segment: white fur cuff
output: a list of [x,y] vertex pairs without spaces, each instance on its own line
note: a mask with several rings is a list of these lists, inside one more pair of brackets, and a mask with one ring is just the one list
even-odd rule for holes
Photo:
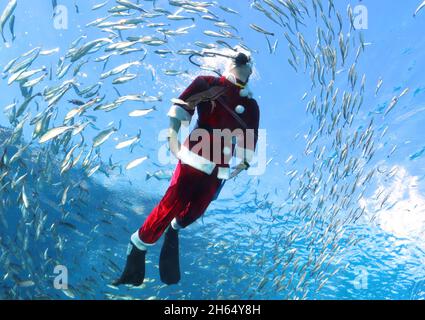
[[154,244],[149,244],[145,243],[141,240],[139,236],[139,232],[137,231],[131,235],[131,239],[130,239],[132,244],[136,246],[139,250],[146,251],[148,246],[152,246]]
[[204,158],[188,149],[183,145],[179,151],[177,155],[177,156],[182,162],[182,163],[190,165],[192,167],[209,175],[211,175],[215,167],[215,163],[205,158]]
[[182,107],[177,105],[172,105],[168,113],[167,112],[167,116],[171,118],[175,118],[181,121],[190,121],[192,117],[192,115],[186,110]]
[[171,223],[171,227],[175,230],[180,230],[182,228],[178,223],[176,219],[177,218],[174,218]]

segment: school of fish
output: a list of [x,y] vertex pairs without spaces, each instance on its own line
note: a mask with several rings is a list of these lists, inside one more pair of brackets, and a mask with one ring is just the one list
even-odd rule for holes
[[[355,236],[355,225],[365,212],[358,201],[375,175],[384,174],[390,178],[396,174],[392,171],[381,172],[376,164],[377,148],[387,131],[380,134],[375,126],[375,117],[386,117],[409,92],[409,87],[394,97],[381,112],[372,115],[367,124],[360,125],[359,113],[368,90],[366,74],[358,71],[357,65],[368,46],[361,31],[355,30],[352,6],[348,6],[346,12],[338,12],[332,0],[253,0],[246,4],[271,23],[263,25],[248,21],[244,30],[231,24],[233,15],[240,15],[237,11],[214,1],[169,0],[167,7],[158,7],[155,0],[108,0],[91,7],[99,18],[85,23],[85,28],[96,30],[101,37],[91,39],[84,33],[64,49],[35,47],[1,66],[2,81],[19,88],[22,95],[3,108],[11,126],[0,129],[0,228],[14,232],[0,235],[0,270],[3,270],[0,298],[59,298],[152,299],[174,297],[191,299],[191,292],[178,288],[168,289],[156,279],[149,279],[140,287],[123,292],[110,285],[123,263],[125,241],[130,233],[128,211],[140,219],[157,199],[133,200],[141,197],[136,191],[119,198],[91,179],[96,174],[109,178],[140,166],[151,159],[140,143],[143,139],[142,130],[136,129],[115,145],[116,150],[129,149],[128,163],[115,163],[113,157],[103,158],[102,147],[122,131],[122,123],[111,122],[100,128],[102,115],[124,107],[129,108],[128,117],[145,117],[158,111],[155,104],[165,103],[162,94],[137,89],[134,84],[149,55],[177,58],[184,68],[150,68],[153,79],[158,73],[173,78],[190,73],[187,56],[214,49],[230,49],[237,45],[254,52],[263,48],[249,48],[243,41],[243,32],[256,32],[263,35],[271,55],[281,54],[297,74],[308,74],[311,85],[300,100],[310,120],[310,129],[295,138],[305,139],[304,154],[291,154],[283,166],[290,185],[286,194],[276,190],[274,194],[261,192],[261,177],[253,177],[242,192],[234,196],[242,202],[239,215],[248,209],[256,215],[257,221],[231,222],[239,237],[236,242],[229,238],[214,241],[213,225],[187,237],[197,237],[192,250],[207,250],[212,255],[203,255],[194,260],[188,256],[188,264],[203,272],[216,263],[216,256],[226,256],[227,262],[217,266],[206,283],[193,289],[201,292],[204,298],[239,299],[259,298],[262,293],[287,299],[313,299],[337,273],[350,267],[343,257],[351,248],[361,244],[361,239]],[[63,264],[64,259],[82,268],[90,268],[93,275],[79,279],[67,289],[45,291],[46,283],[51,283],[53,266]],[[15,10],[20,0],[9,0],[0,17],[0,31],[4,41],[14,39]],[[203,30],[203,38],[194,40],[191,48],[168,46],[170,39],[191,33],[200,19],[210,22],[211,29]],[[173,171],[161,168],[154,172],[146,172],[145,183],[170,180]],[[90,64],[100,65],[102,70],[94,83],[86,84],[83,75]],[[78,262],[82,258],[104,262],[104,270]],[[226,213],[226,199],[219,200],[214,214]],[[381,207],[391,206],[388,194],[381,194]],[[380,79],[371,93],[378,95],[385,80]],[[127,56],[128,63],[116,65],[113,58]],[[314,26],[315,38],[305,37],[304,32]],[[55,63],[48,66],[38,62],[47,58]],[[105,199],[106,192],[108,199],[94,203],[91,199],[97,196]],[[415,10],[416,17],[425,6],[425,1]],[[24,130],[30,130],[31,140],[24,138]],[[301,168],[298,157],[309,163]],[[269,200],[275,196],[283,200],[279,203]],[[306,246],[299,246],[300,239],[306,241]],[[278,45],[286,47],[278,54]],[[112,85],[114,92],[104,89]],[[41,253],[35,248],[46,247]],[[5,28],[8,22],[10,36]],[[22,289],[33,288],[31,293]]]

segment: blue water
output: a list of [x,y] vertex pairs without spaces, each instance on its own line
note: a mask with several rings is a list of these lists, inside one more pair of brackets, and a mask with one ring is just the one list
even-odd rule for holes
[[[193,41],[212,43],[217,39],[204,35],[203,30],[220,30],[194,12],[180,12],[196,20],[172,21],[163,16],[145,19],[149,22],[165,22],[170,30],[194,25],[186,35],[170,36],[167,44],[160,47],[139,44],[148,52],[141,65],[130,69],[138,77],[128,83],[115,86],[121,94],[142,94],[162,97],[158,102],[126,102],[111,112],[89,111],[87,115],[96,116],[94,127],[88,126],[83,132],[85,157],[95,136],[112,121],[119,130],[98,149],[99,159],[93,158],[89,170],[101,161],[101,169],[89,178],[80,164],[61,175],[61,164],[66,153],[83,138],[77,136],[62,150],[63,140],[41,145],[35,138],[19,159],[0,171],[8,173],[0,182],[0,299],[377,299],[423,299],[425,295],[425,241],[423,129],[425,96],[423,80],[425,40],[422,35],[425,25],[425,11],[413,18],[413,14],[420,1],[335,1],[335,8],[342,16],[344,40],[349,42],[346,64],[342,65],[338,40],[338,20],[333,10],[329,20],[336,34],[332,44],[338,56],[334,89],[338,88],[338,101],[333,110],[342,110],[342,93],[364,98],[361,106],[347,111],[352,120],[350,124],[340,121],[330,130],[331,116],[325,118],[325,132],[312,139],[323,123],[320,112],[306,106],[315,97],[321,106],[321,86],[316,76],[314,87],[310,76],[311,66],[304,67],[305,55],[300,47],[291,15],[279,1],[272,2],[288,14],[291,29],[279,26],[251,6],[252,1],[220,1],[208,9],[238,29],[241,40],[222,39],[234,46],[241,42],[252,50],[256,71],[250,84],[261,110],[261,128],[266,130],[266,171],[257,177],[244,174],[226,184],[219,198],[211,204],[204,217],[181,233],[181,258],[182,280],[178,285],[168,287],[161,284],[158,271],[158,257],[162,240],[149,251],[145,283],[139,288],[115,288],[108,286],[119,274],[125,262],[125,253],[130,234],[138,228],[166,190],[169,181],[145,180],[146,172],[175,168],[173,163],[162,165],[157,157],[163,144],[157,137],[169,122],[166,115],[171,99],[179,95],[196,75],[205,73],[189,63],[187,56],[175,54],[157,55],[154,50],[200,49]],[[67,27],[60,30],[50,1],[17,0],[14,31],[17,38],[12,42],[8,22],[3,28],[7,43],[0,44],[0,71],[11,60],[38,46],[45,50],[60,48],[58,53],[38,57],[27,70],[43,67],[54,72],[34,88],[34,94],[73,78],[73,69],[81,62],[87,60],[75,77],[81,90],[102,81],[100,93],[109,103],[118,97],[109,79],[99,80],[102,73],[122,64],[142,59],[143,51],[112,57],[105,68],[93,59],[106,54],[104,48],[77,61],[61,80],[55,75],[59,59],[65,56],[72,42],[85,34],[79,45],[109,35],[95,27],[85,27],[90,22],[108,15],[107,10],[117,4],[111,0],[101,9],[92,11],[92,7],[102,1],[56,1],[67,9]],[[36,97],[19,118],[10,120],[7,111],[0,114],[0,151],[11,157],[30,142],[34,127],[28,122],[48,107],[43,97]],[[305,1],[310,17],[305,14],[298,32],[318,55],[316,27],[327,30],[319,11],[318,20],[314,16],[313,1]],[[0,86],[1,107],[25,101],[17,84],[6,84],[11,74],[5,74]],[[74,107],[66,100],[81,99],[72,88],[55,106],[50,128],[60,126],[66,113]],[[353,9],[360,4],[367,8],[368,29],[351,30],[347,10],[349,3]],[[54,289],[55,269],[60,264],[68,269],[68,290]],[[367,141],[371,133],[368,157],[363,157],[363,144],[348,144],[348,159],[340,161],[344,147],[357,133]],[[142,24],[135,29],[122,31],[123,37],[151,35],[164,38],[159,32]],[[136,135],[141,129],[141,141],[132,149],[115,150],[116,144]],[[296,72],[288,62],[292,57],[285,31],[298,48],[299,65]],[[362,36],[365,44],[355,66],[358,76],[353,88],[348,79],[349,70],[355,61]],[[27,114],[29,119],[24,125],[21,140],[5,142],[16,126]],[[265,36],[248,27],[251,22],[273,33],[268,39],[272,45],[278,40],[276,51],[271,53]],[[157,110],[144,117],[134,118],[128,116],[129,111],[153,107]],[[134,170],[123,169],[130,161],[143,156],[150,158]],[[156,0],[156,6],[175,12],[178,8],[163,0]],[[408,91],[388,113],[393,97],[398,97],[408,87]],[[147,11],[152,11],[153,1],[139,1]],[[184,73],[177,76],[166,76],[164,71],[174,69]],[[218,4],[237,10],[238,15],[223,11]],[[26,209],[22,198],[23,185],[30,205]],[[122,165],[122,171],[108,167],[110,156],[113,164]],[[69,186],[67,201],[61,205],[64,190]],[[325,17],[328,13],[328,1],[322,0]],[[350,160],[358,159],[357,168],[348,166]],[[29,174],[15,186],[12,182],[25,174]],[[325,95],[331,74],[326,72]],[[270,11],[266,1],[256,1]],[[302,13],[301,1],[293,1]],[[363,74],[367,77],[362,91],[361,86]],[[8,1],[1,0],[0,11]],[[383,81],[376,95],[379,78]]]

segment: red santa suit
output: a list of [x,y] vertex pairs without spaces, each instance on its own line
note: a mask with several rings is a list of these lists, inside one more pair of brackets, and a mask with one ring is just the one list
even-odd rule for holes
[[[254,153],[258,137],[259,115],[259,107],[254,99],[241,95],[241,86],[223,77],[199,76],[192,83],[180,96],[181,103],[173,105],[168,113],[168,117],[173,117],[183,121],[190,121],[196,109],[198,116],[197,126],[185,141],[178,154],[179,162],[172,177],[170,185],[164,196],[157,206],[151,212],[140,229],[132,237],[133,243],[137,245],[147,245],[155,243],[161,236],[171,222],[181,228],[185,228],[199,218],[205,211],[213,199],[223,180],[228,179],[230,175],[229,163],[233,155],[243,158],[250,153]],[[230,131],[236,134],[229,136],[218,129]]]

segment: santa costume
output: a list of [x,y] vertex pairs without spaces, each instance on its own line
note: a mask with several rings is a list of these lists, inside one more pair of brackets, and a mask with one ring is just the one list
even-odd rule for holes
[[172,177],[169,187],[161,200],[148,216],[141,227],[131,237],[131,244],[129,248],[126,269],[116,284],[130,284],[139,285],[143,282],[144,274],[144,261],[147,248],[156,243],[166,230],[166,234],[160,260],[160,271],[162,281],[168,284],[177,283],[180,279],[180,272],[178,262],[178,230],[187,227],[203,215],[211,202],[215,197],[223,182],[231,177],[229,163],[233,156],[239,157],[244,162],[246,158],[251,159],[255,149],[258,137],[259,117],[259,107],[246,86],[230,74],[222,77],[206,76],[198,76],[181,95],[171,107],[167,115],[182,122],[190,122],[196,110],[198,115],[198,120],[196,126],[182,145],[177,155],[179,161]]

